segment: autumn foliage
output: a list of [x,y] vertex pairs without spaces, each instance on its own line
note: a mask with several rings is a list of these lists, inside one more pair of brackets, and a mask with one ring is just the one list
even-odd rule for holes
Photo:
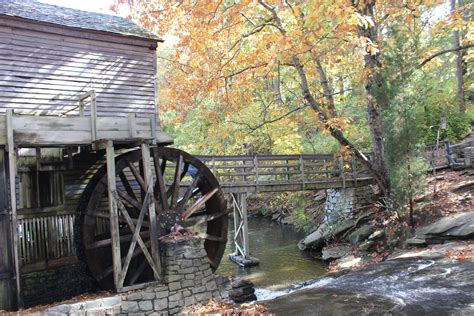
[[[383,115],[391,102],[386,90],[388,80],[404,81],[420,68],[430,65],[439,46],[426,41],[404,67],[389,69],[383,52],[397,52],[397,47],[391,47],[391,36],[396,26],[406,26],[407,32],[439,32],[442,37],[454,28],[465,30],[466,38],[470,36],[469,26],[473,23],[463,18],[461,9],[453,16],[438,21],[433,17],[443,1],[435,0],[414,1],[380,0],[309,0],[305,1],[275,0],[234,1],[216,0],[191,1],[163,0],[116,0],[113,9],[127,15],[166,39],[165,49],[160,53],[161,79],[160,98],[161,106],[179,114],[172,119],[179,122],[191,114],[211,123],[201,129],[212,128],[220,142],[232,146],[234,141],[218,134],[243,131],[242,138],[258,129],[280,121],[291,129],[281,128],[276,138],[291,134],[302,134],[302,129],[331,135],[339,145],[365,163],[386,195],[390,194],[390,183],[385,159]],[[248,148],[236,147],[240,151],[258,151],[263,148],[253,148],[251,140],[245,143]],[[368,147],[374,156],[370,161],[362,152]],[[348,106],[367,112],[368,120],[362,118],[359,110],[348,110]],[[292,137],[297,150],[299,139]],[[207,144],[206,136],[199,146]],[[238,117],[241,113],[247,113],[246,117]],[[353,129],[354,124],[362,128]]]

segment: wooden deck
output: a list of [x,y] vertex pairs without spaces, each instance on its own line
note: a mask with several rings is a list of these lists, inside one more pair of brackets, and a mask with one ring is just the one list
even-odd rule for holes
[[[144,142],[163,144],[169,144],[173,142],[172,137],[161,131],[157,124],[156,116],[138,117],[133,113],[123,116],[98,115],[95,91],[91,90],[78,98],[79,105],[65,112],[63,116],[53,115],[48,116],[16,115],[11,109],[7,109],[4,115],[0,115],[0,145],[7,145],[9,141],[8,136],[11,135],[14,148],[43,147],[61,147],[100,144],[104,140],[111,140],[119,144],[128,144],[132,147]],[[87,108],[88,116],[85,115],[87,105],[91,106]]]

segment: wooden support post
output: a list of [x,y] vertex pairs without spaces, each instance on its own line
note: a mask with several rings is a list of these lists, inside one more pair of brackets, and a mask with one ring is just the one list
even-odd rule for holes
[[13,111],[10,109],[6,109],[6,120],[8,152],[9,179],[10,195],[11,216],[12,226],[11,230],[13,243],[13,256],[15,268],[16,287],[17,305],[19,309],[23,308],[23,304],[21,288],[20,261],[18,243],[18,230],[17,209],[16,186],[16,150],[14,142],[13,121]]
[[14,307],[14,291],[13,273],[14,263],[12,259],[11,229],[10,224],[10,218],[8,212],[8,195],[5,158],[5,150],[0,147],[0,310],[12,310]]
[[84,102],[82,98],[80,96],[79,101],[79,114],[80,116],[84,116]]
[[152,144],[156,145],[157,143],[157,122],[158,118],[157,115],[152,115],[152,117],[150,117],[150,124],[152,140]]
[[259,192],[259,179],[258,162],[258,158],[256,154],[253,159],[254,168],[255,178],[256,187],[256,191]]
[[340,170],[340,174],[342,181],[343,186],[341,187],[346,188],[346,183],[344,168],[344,162],[342,158],[339,158],[338,161]]
[[106,156],[108,187],[108,194],[110,217],[110,227],[112,243],[112,251],[114,282],[117,290],[120,290],[120,279],[122,268],[120,244],[119,224],[118,217],[118,206],[115,197],[117,196],[116,189],[115,157],[113,142],[109,139],[106,144]]
[[[150,236],[152,257],[155,264],[158,269],[158,275],[154,275],[157,280],[161,280],[162,276],[162,271],[159,242],[158,225],[155,206],[154,196],[152,193],[151,201],[148,206],[148,210],[150,230]],[[153,176],[152,170],[150,153],[150,149],[148,144],[141,144],[143,168],[145,184],[148,189],[148,192],[153,192]]]
[[92,142],[96,141],[97,139],[97,114],[96,95],[95,90],[91,90],[90,92],[91,102],[91,134]]
[[[135,113],[129,113],[128,116],[128,120],[129,134],[130,138],[136,138],[137,136],[137,131],[136,126],[137,128],[136,121],[136,117]],[[155,137],[156,139],[156,134]]]
[[305,181],[304,164],[303,157],[301,154],[299,157],[300,171],[302,182],[302,190],[305,190]]

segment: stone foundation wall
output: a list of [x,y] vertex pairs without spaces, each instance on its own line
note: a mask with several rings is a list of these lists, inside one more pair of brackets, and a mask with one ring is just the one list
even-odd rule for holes
[[74,296],[87,292],[93,292],[98,289],[95,280],[87,274],[85,264],[81,262],[77,262],[66,266],[62,266],[41,271],[28,273],[22,275],[21,282],[24,303],[26,307],[42,304],[47,304],[58,301],[68,299]]
[[229,282],[224,278],[214,275],[211,269],[201,240],[192,238],[175,241],[162,242],[163,255],[162,255],[164,275],[163,284],[151,286],[147,288],[96,300],[57,306],[49,309],[45,312],[58,313],[62,315],[100,315],[104,314],[123,315],[176,315],[187,306],[198,303],[206,303],[211,299],[228,299]]
[[354,211],[370,205],[375,201],[375,195],[371,186],[360,186],[362,187],[348,188],[326,189],[326,195],[327,195],[324,212],[326,221],[330,223],[344,219],[351,218]]

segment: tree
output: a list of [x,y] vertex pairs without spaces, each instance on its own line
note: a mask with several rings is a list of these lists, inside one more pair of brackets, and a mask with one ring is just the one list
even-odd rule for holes
[[[315,119],[314,124],[319,130],[324,130],[337,140],[341,147],[355,155],[370,171],[384,195],[388,197],[391,191],[390,180],[385,161],[385,136],[383,112],[390,102],[384,93],[385,81],[382,74],[383,66],[380,53],[383,49],[380,31],[395,21],[410,23],[438,1],[434,1],[346,0],[309,0],[305,1],[249,0],[162,1],[142,0],[117,0],[117,6],[130,6],[130,16],[160,34],[174,34],[178,39],[174,56],[167,57],[167,88],[164,94],[167,104],[178,112],[187,112],[189,108],[213,100],[209,116],[228,116],[255,102],[259,96],[255,93],[255,87],[267,87],[279,109],[286,106],[289,114],[309,108],[313,110]],[[371,139],[372,159],[368,158],[353,141],[348,133],[352,118],[345,116],[333,97],[343,91],[334,91],[333,79],[343,77],[347,72],[352,73],[346,85],[353,91],[363,91],[364,97],[360,105],[366,108]]]

